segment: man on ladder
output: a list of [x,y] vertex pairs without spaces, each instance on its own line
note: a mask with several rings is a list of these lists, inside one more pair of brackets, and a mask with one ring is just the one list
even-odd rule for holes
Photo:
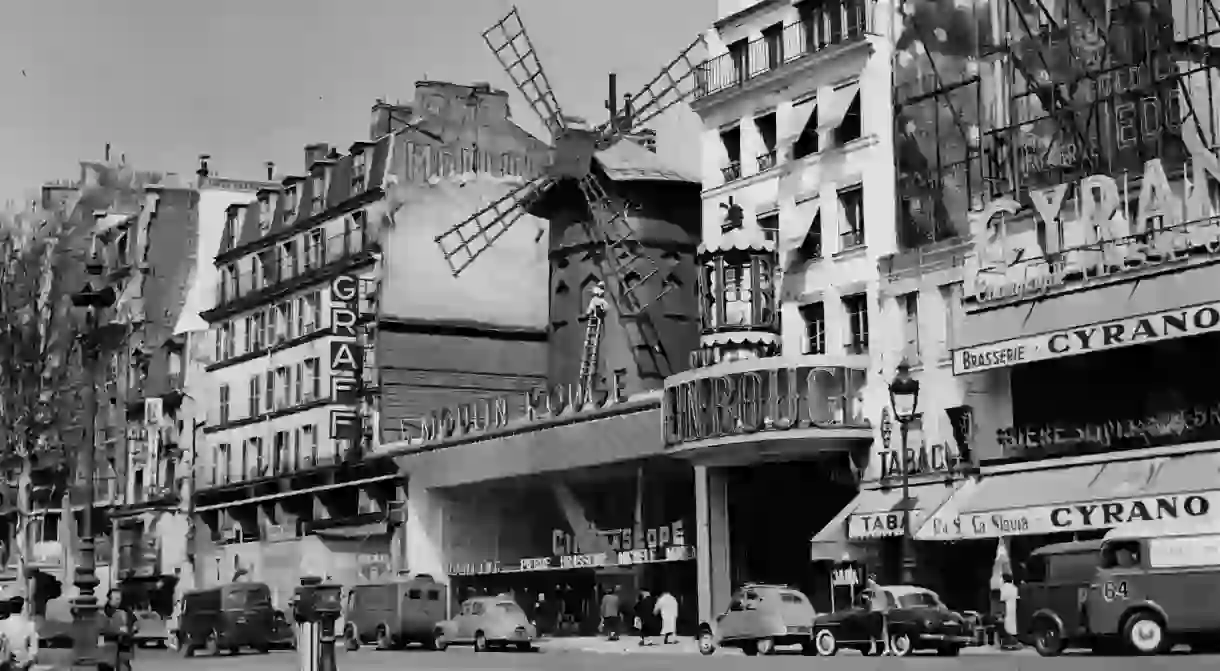
[[586,323],[586,333],[579,377],[579,382],[587,400],[591,401],[593,388],[597,373],[600,338],[602,332],[603,320],[608,308],[608,304],[605,298],[605,284],[599,280],[591,289],[592,296],[585,313]]

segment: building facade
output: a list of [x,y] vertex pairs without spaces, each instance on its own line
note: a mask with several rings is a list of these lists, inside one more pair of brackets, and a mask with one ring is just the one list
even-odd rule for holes
[[[885,308],[877,261],[896,250],[892,132],[891,54],[886,3],[844,2],[728,2],[706,37],[710,58],[703,67],[700,96],[691,104],[703,121],[703,349],[697,368],[666,381],[666,438],[670,451],[695,463],[700,556],[700,617],[706,620],[726,607],[733,585],[754,581],[790,583],[804,590],[820,608],[829,608],[831,570],[847,549],[844,542],[815,543],[811,559],[809,539],[836,522],[836,513],[855,502],[859,482],[875,479],[879,460],[870,458],[870,445],[880,445],[879,419],[887,399],[883,390],[897,363],[879,346],[894,324]],[[749,507],[741,502],[762,491],[753,499],[768,503]],[[784,511],[802,509],[798,521]],[[726,416],[716,406],[737,407]]]

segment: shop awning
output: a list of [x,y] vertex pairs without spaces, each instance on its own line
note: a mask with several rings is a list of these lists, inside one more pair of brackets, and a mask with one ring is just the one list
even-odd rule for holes
[[881,489],[869,489],[861,491],[843,510],[811,540],[811,551],[816,559],[840,559],[845,552],[849,554],[848,543],[902,535],[904,528],[904,519],[908,511],[912,514],[911,529],[918,529],[924,518],[934,513],[955,492],[955,485],[942,482],[913,484],[910,488],[910,498],[904,501],[902,488],[898,486]]
[[372,536],[389,534],[389,528],[387,522],[378,522],[356,525],[325,528],[312,531],[313,535],[326,539],[339,540],[363,540]]
[[833,90],[828,99],[819,103],[819,109],[818,132],[837,130],[842,123],[848,110],[859,94],[859,82]]
[[1220,453],[1198,453],[1184,455],[988,475],[961,488],[950,501],[923,522],[916,534],[918,540],[952,540],[1109,529],[1128,524],[1176,526],[1189,519],[1208,525],[1220,517]]

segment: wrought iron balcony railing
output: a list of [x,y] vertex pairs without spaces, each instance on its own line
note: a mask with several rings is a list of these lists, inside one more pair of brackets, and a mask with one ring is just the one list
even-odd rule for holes
[[701,65],[696,86],[696,98],[701,98],[742,85],[751,80],[795,61],[839,44],[857,39],[870,31],[872,22],[869,11],[873,3],[869,0],[828,0],[803,15],[802,19],[786,25],[777,34],[767,35],[740,46],[731,47],[729,52],[707,60]]

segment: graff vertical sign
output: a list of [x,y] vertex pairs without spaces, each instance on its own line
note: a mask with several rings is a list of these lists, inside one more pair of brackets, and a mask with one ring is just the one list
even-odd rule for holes
[[681,381],[665,387],[662,406],[665,445],[672,446],[687,442],[743,433],[836,425],[867,426],[858,397],[865,383],[867,371],[836,366],[798,365],[742,371]]
[[[357,323],[358,319],[360,282],[357,277],[342,275],[332,281],[330,289],[330,318],[334,337],[330,341],[329,363],[332,399],[338,403],[354,405],[359,402],[359,382],[363,366],[363,350],[358,341]],[[331,413],[331,438],[358,438],[361,432],[359,419],[355,411],[337,410]]]

